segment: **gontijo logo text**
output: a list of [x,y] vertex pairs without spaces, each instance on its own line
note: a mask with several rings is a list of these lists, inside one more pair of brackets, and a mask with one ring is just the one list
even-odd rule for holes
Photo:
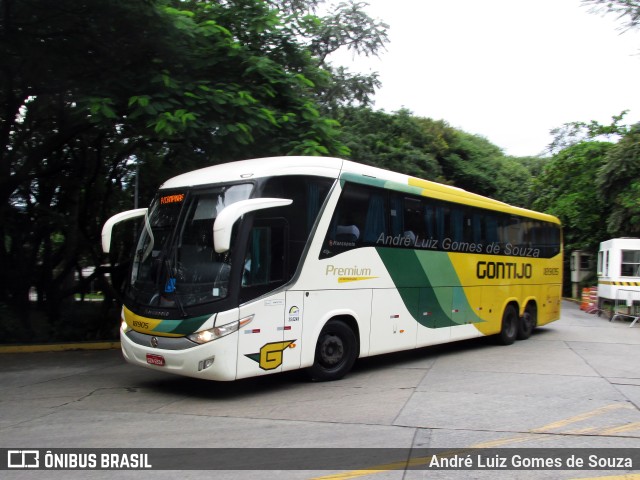
[[532,264],[528,263],[514,262],[492,262],[480,261],[477,262],[476,271],[477,278],[482,279],[531,279],[533,270]]

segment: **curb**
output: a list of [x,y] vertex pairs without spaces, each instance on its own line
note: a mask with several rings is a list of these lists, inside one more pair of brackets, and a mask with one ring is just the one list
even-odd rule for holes
[[569,297],[563,297],[562,300],[579,305],[582,302],[580,301],[582,300]]
[[74,343],[52,344],[24,345],[8,345],[0,346],[0,354],[9,353],[29,353],[52,352],[74,351],[83,350],[99,350],[120,349],[120,341],[113,341],[111,342],[82,342]]

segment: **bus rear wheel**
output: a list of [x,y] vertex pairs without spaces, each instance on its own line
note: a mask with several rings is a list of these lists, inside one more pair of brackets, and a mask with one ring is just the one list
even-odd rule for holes
[[528,304],[523,315],[519,320],[518,325],[517,339],[522,340],[529,338],[537,324],[537,310],[535,306],[536,305]]
[[498,336],[499,342],[503,345],[510,345],[514,343],[517,337],[518,333],[519,316],[517,310],[513,304],[507,305],[503,314],[501,330]]
[[318,381],[329,381],[341,379],[350,371],[356,359],[358,342],[356,336],[351,328],[345,322],[338,320],[332,320],[325,325],[321,332],[316,346],[314,364],[308,369],[308,373],[311,379]]

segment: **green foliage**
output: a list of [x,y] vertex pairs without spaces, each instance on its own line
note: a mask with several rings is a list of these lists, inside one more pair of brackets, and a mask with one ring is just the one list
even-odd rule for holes
[[493,168],[494,175],[491,179],[493,183],[494,192],[491,196],[497,199],[510,204],[526,208],[530,208],[532,202],[531,191],[534,175],[525,162],[517,157],[505,157],[497,156],[485,166],[488,170]]
[[548,162],[541,175],[536,178],[533,185],[533,208],[558,216],[564,225],[564,239],[567,250],[583,249],[594,251],[602,240],[607,236],[605,224],[602,220],[607,215],[607,206],[596,187],[595,180],[601,168],[606,164],[608,151],[612,148],[612,144],[605,142],[582,142],[567,148],[557,154]]
[[349,0],[336,5],[328,15],[317,20],[313,19],[308,25],[311,38],[309,46],[313,56],[323,64],[330,54],[342,48],[346,48],[355,54],[364,55],[377,55],[381,52],[388,40],[387,34],[388,24],[375,20],[368,16],[364,10],[366,3]]
[[324,17],[315,16],[315,7],[306,12],[298,10],[292,13],[290,18],[300,18],[302,27],[295,30],[308,47],[312,57],[325,74],[317,80],[317,98],[324,111],[336,115],[335,110],[341,106],[371,105],[375,89],[381,86],[377,73],[363,74],[353,74],[343,67],[334,67],[329,61],[332,53],[342,50],[350,51],[354,55],[377,56],[384,51],[386,45],[389,41],[387,34],[388,25],[381,21],[370,17],[365,11],[366,3],[351,0],[333,5]]
[[613,116],[611,124],[605,125],[593,120],[588,123],[582,122],[573,122],[567,123],[558,128],[552,129],[550,133],[554,136],[554,139],[548,148],[550,152],[556,153],[563,149],[584,141],[596,139],[601,140],[610,140],[625,135],[629,132],[629,126],[620,124],[629,111],[625,110],[618,115]]
[[438,160],[438,150],[444,142],[443,137],[451,134],[451,129],[443,123],[413,117],[407,109],[391,114],[362,107],[363,108],[345,108],[340,110],[338,119],[343,126],[342,139],[351,151],[350,158],[356,161],[424,178],[444,180]]
[[[350,76],[335,77],[314,49],[325,41],[314,37],[327,30],[322,18],[309,19],[319,1],[237,0],[204,3],[197,0],[87,1],[4,0],[0,14],[0,141],[0,256],[5,273],[0,280],[0,299],[28,316],[28,289],[34,285],[52,323],[60,319],[60,306],[74,291],[73,275],[81,266],[102,264],[99,237],[101,225],[111,213],[133,207],[133,177],[139,169],[140,203],[146,205],[159,184],[175,174],[214,163],[252,157],[303,153],[313,155],[348,155],[348,148],[340,141],[338,125],[321,102],[325,91],[340,91],[332,104],[348,103],[357,97],[353,85],[336,86]],[[334,11],[351,11],[348,24],[331,23],[330,31],[358,53],[374,53],[386,36],[381,26],[359,14],[362,4],[343,4]],[[374,89],[359,92],[356,101],[365,102]],[[116,265],[119,259],[113,256],[108,261]]]
[[[64,330],[60,312],[74,310],[66,302],[78,288],[73,276],[82,266],[112,263],[112,277],[124,278],[125,267],[117,252],[106,260],[99,249],[100,226],[112,213],[133,207],[134,179],[138,170],[140,205],[146,205],[161,182],[176,174],[218,162],[275,155],[334,155],[449,184],[520,206],[530,206],[556,214],[565,222],[565,235],[569,248],[589,248],[607,236],[640,234],[639,130],[621,124],[626,112],[613,118],[611,125],[575,122],[558,129],[553,159],[508,157],[487,139],[452,128],[445,121],[416,117],[407,110],[390,113],[369,108],[380,81],[376,74],[355,74],[329,63],[332,53],[343,48],[357,55],[380,55],[388,41],[386,24],[365,14],[364,3],[352,0],[330,6],[323,16],[318,13],[322,0],[226,0],[218,3],[195,0],[89,1],[4,0],[0,12],[0,236],[0,261],[5,273],[0,279],[0,306],[11,311],[26,338],[30,334],[28,289],[36,286],[41,311],[46,314],[51,332]],[[632,17],[637,1],[606,2],[608,9]],[[621,140],[616,144],[586,141],[604,135]],[[132,232],[114,237],[125,246],[132,241]],[[107,303],[118,293],[103,285]]]
[[636,0],[581,0],[586,5],[591,5],[595,13],[612,13],[617,15],[618,19],[624,21],[625,28],[630,29],[637,28],[640,23],[640,1]]
[[606,220],[607,230],[612,237],[623,236],[640,236],[640,124],[630,130],[621,140],[608,151],[606,163],[600,171],[597,177],[597,183],[601,196],[609,207],[610,212]]
[[351,158],[357,161],[419,177],[447,183],[519,206],[528,206],[528,191],[531,180],[531,172],[517,159],[505,157],[501,150],[486,139],[452,128],[445,121],[416,117],[405,109],[391,114],[366,108],[344,108],[339,111],[339,119],[343,127],[343,141],[351,150]]
[[[622,123],[627,111],[612,117],[612,123],[606,126],[595,121],[587,122],[573,122],[551,132],[556,136],[550,148],[558,152],[549,163],[534,188],[533,194],[537,199],[533,206],[559,215],[565,225],[565,238],[568,248],[597,250],[598,243],[609,238],[640,235],[640,203],[638,199],[640,170],[640,125],[630,126]],[[563,182],[554,178],[567,178],[562,188],[556,188],[557,182]],[[596,142],[601,138],[608,138],[610,142]]]

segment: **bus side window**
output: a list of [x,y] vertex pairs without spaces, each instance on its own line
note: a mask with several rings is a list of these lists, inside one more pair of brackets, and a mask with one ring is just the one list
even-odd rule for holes
[[451,236],[454,241],[462,241],[464,238],[464,230],[465,226],[464,219],[464,212],[461,206],[456,205],[452,209],[450,217],[451,227]]
[[365,226],[364,241],[368,244],[375,244],[381,236],[385,236],[387,232],[386,225],[386,220],[385,197],[383,192],[373,192],[369,197]]
[[285,252],[285,226],[281,222],[274,225],[254,227],[250,233],[249,243],[243,263],[242,286],[247,287],[267,286],[284,282],[286,257]]
[[417,238],[428,238],[426,220],[425,207],[420,198],[403,197],[403,214],[402,218],[403,222],[401,228],[403,237],[411,239],[411,244],[414,245]]
[[436,205],[435,212],[435,216],[436,238],[442,242],[445,238],[450,238],[450,207],[438,204]]
[[499,222],[498,218],[496,214],[487,214],[484,219],[485,220],[486,242],[490,243],[500,242],[500,237],[499,233],[500,229]]
[[486,224],[484,221],[483,215],[479,213],[473,213],[471,218],[471,222],[472,228],[471,227],[472,235],[472,241],[478,244],[486,243],[487,234],[486,236]]
[[[384,226],[384,200],[383,193],[372,194],[370,189],[361,185],[347,184],[345,186],[332,217],[329,229],[325,238],[323,251],[321,253],[320,258],[330,257],[351,249],[360,247],[367,243],[375,243],[379,237],[372,238],[380,223]],[[373,199],[374,194],[383,200],[381,205],[376,205]]]
[[436,233],[435,222],[435,208],[432,203],[428,203],[423,200],[424,204],[424,218],[425,230],[423,238],[427,238],[431,239],[435,237]]

